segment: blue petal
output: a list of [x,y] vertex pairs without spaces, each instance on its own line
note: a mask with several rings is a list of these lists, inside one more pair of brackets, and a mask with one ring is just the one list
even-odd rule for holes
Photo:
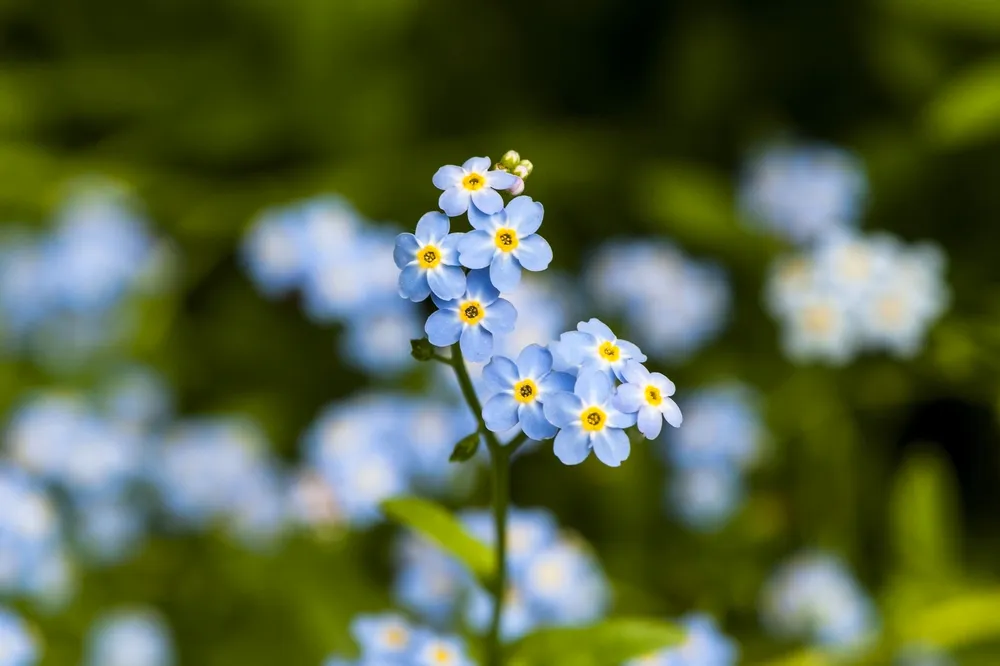
[[448,165],[440,167],[432,178],[432,182],[437,189],[446,190],[459,184],[463,178],[465,173],[462,168],[454,165]]
[[448,234],[440,241],[439,246],[442,256],[442,262],[451,265],[458,265],[458,248],[459,244],[466,234],[457,232]]
[[669,424],[674,427],[680,427],[683,421],[683,417],[680,409],[676,402],[669,398],[664,398],[664,404],[660,407],[664,417]]
[[396,267],[402,269],[407,265],[415,260],[416,254],[420,247],[420,243],[414,235],[409,233],[403,233],[396,236],[393,256]]
[[514,186],[518,180],[518,177],[506,171],[494,170],[486,173],[487,185],[494,190],[505,190]]
[[449,301],[461,297],[466,291],[466,274],[459,266],[439,265],[438,267],[427,272],[427,281],[432,292],[439,297]]
[[519,237],[524,237],[535,233],[541,225],[544,212],[542,204],[534,201],[529,196],[520,196],[513,199],[506,207],[509,223],[517,232]]
[[615,344],[620,348],[622,354],[641,363],[646,361],[647,357],[643,354],[638,346],[626,340],[618,339]]
[[484,269],[489,266],[497,250],[493,238],[487,231],[475,230],[464,235],[458,245],[461,264],[471,269]]
[[519,246],[512,253],[524,268],[531,271],[544,271],[552,261],[553,255],[552,249],[546,240],[537,234],[533,234],[528,236],[520,238]]
[[489,399],[484,406],[482,415],[488,429],[494,432],[503,432],[512,428],[518,423],[518,402],[508,393],[498,393]]
[[607,416],[607,425],[611,428],[624,429],[636,425],[637,417],[636,413],[625,413],[615,408],[611,403],[603,405]]
[[548,373],[539,383],[540,399],[543,403],[546,399],[546,396],[558,392],[572,392],[575,382],[575,377],[567,373],[555,371]]
[[545,418],[542,405],[537,400],[532,403],[521,405],[518,411],[518,416],[522,430],[529,438],[539,441],[553,437],[558,429]]
[[543,405],[545,418],[556,427],[563,428],[579,422],[581,413],[585,406],[579,396],[569,392],[558,392],[547,397]]
[[636,360],[628,360],[621,372],[624,381],[629,383],[645,385],[650,383],[650,372]]
[[612,402],[616,409],[624,413],[635,413],[646,403],[644,395],[644,386],[637,384],[624,384],[619,386]]
[[513,361],[506,357],[502,356],[495,356],[488,365],[485,366],[482,373],[483,379],[487,381],[495,391],[510,391],[514,385],[520,379],[518,368]]
[[480,325],[468,325],[461,331],[460,346],[462,352],[466,360],[473,362],[484,362],[490,359],[493,349],[493,334]]
[[499,296],[499,292],[493,285],[490,280],[489,271],[484,269],[470,271],[467,277],[467,294],[469,299],[478,301],[485,306],[493,303]]
[[517,361],[517,369],[522,377],[538,380],[550,372],[553,360],[551,352],[540,345],[536,344],[531,344],[524,348],[518,356]]
[[592,442],[594,451],[600,461],[611,467],[617,467],[628,458],[630,451],[630,444],[627,435],[621,430],[607,427],[594,434]]
[[661,432],[663,421],[663,416],[661,412],[650,406],[642,407],[638,412],[637,425],[639,430],[646,438],[651,440],[657,438]]
[[458,187],[452,187],[444,191],[439,198],[439,206],[448,216],[453,217],[460,215],[465,212],[469,208],[470,198],[469,192],[460,186]]
[[473,192],[471,197],[474,204],[481,212],[491,215],[498,212],[503,209],[503,200],[500,194],[492,189],[485,187]]
[[465,172],[477,172],[484,175],[489,169],[493,165],[489,157],[474,157],[467,160],[462,166]]
[[592,318],[587,322],[581,322],[577,325],[578,330],[589,334],[599,341],[615,341],[616,337],[609,327],[597,318]]
[[576,373],[584,359],[588,357],[597,345],[595,338],[589,334],[576,331],[571,331],[561,334],[559,341],[550,344],[554,362],[554,369],[562,371]]
[[475,229],[489,232],[492,238],[494,232],[497,228],[507,225],[507,215],[505,211],[501,210],[493,214],[487,214],[478,209],[475,205],[471,205],[468,211],[468,218],[471,226]]
[[425,300],[430,293],[430,289],[425,271],[414,263],[405,267],[401,272],[399,278],[399,291],[401,296],[415,302],[419,302]]
[[425,213],[419,220],[416,227],[416,237],[422,244],[435,243],[435,244],[445,237],[450,232],[450,222],[449,217],[437,211]]
[[521,276],[521,266],[511,253],[501,252],[496,252],[490,265],[490,278],[495,287],[501,292],[509,292],[514,290],[518,286]]
[[457,342],[462,334],[463,325],[456,314],[452,311],[440,310],[428,316],[425,326],[425,331],[430,342],[434,345],[440,347],[449,346]]
[[517,312],[513,305],[504,299],[500,298],[487,307],[485,315],[482,321],[482,326],[494,334],[502,334],[511,333],[516,326]]
[[590,371],[588,372],[582,372],[577,379],[574,389],[574,393],[580,397],[586,404],[595,405],[600,405],[605,403],[611,395],[614,387],[612,381],[605,373],[598,371]]
[[562,429],[556,436],[553,448],[556,457],[563,463],[567,465],[574,465],[582,463],[590,454],[590,438],[581,428]]
[[436,294],[431,293],[431,300],[438,309],[456,312],[460,304],[460,300],[447,300],[439,298]]

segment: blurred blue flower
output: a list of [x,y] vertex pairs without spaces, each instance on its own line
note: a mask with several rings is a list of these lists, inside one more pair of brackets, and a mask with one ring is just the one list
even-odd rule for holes
[[602,370],[581,370],[572,392],[565,391],[555,393],[548,397],[543,405],[544,413],[548,421],[560,429],[554,441],[554,453],[564,464],[573,465],[581,463],[594,451],[600,461],[611,467],[618,467],[630,454],[630,442],[624,429],[636,424],[636,414],[625,414],[616,409],[612,403],[615,389],[611,378]]
[[718,384],[690,394],[681,402],[685,418],[683,427],[666,432],[658,441],[659,449],[671,463],[682,469],[712,467],[724,467],[742,471],[754,463],[759,454],[766,433],[755,396],[749,388],[739,384]]
[[471,269],[489,269],[490,280],[501,293],[515,289],[521,281],[521,269],[538,272],[545,270],[552,261],[553,253],[547,241],[536,233],[541,224],[544,213],[543,206],[525,195],[512,200],[504,209],[492,214],[485,214],[474,207],[469,210],[469,219],[474,231],[465,234],[458,243],[461,265]]
[[503,199],[496,190],[504,190],[515,186],[519,180],[507,171],[489,170],[492,163],[488,157],[472,157],[461,166],[448,165],[441,167],[432,178],[434,186],[443,191],[439,199],[439,207],[450,217],[461,215],[470,209],[470,204],[485,214],[498,213],[503,207]]
[[463,642],[458,638],[447,636],[438,636],[426,633],[420,636],[419,642],[415,645],[411,663],[415,666],[475,666],[474,662],[468,657]]
[[720,632],[714,620],[710,616],[702,614],[694,614],[683,617],[679,623],[685,630],[684,641],[679,645],[626,662],[625,666],[736,666],[739,650],[735,642]]
[[410,341],[423,336],[422,319],[415,308],[406,308],[400,311],[381,311],[366,315],[359,315],[346,322],[346,329],[339,341],[340,358],[348,365],[372,374],[392,374],[411,368],[415,362],[410,353]]
[[548,350],[538,345],[529,345],[519,354],[516,364],[508,358],[495,355],[483,372],[484,379],[491,384],[495,392],[483,407],[483,415],[487,428],[495,432],[505,432],[518,425],[528,437],[537,440],[547,439],[556,435],[556,428],[545,417],[542,406],[548,396],[557,392],[573,390],[574,378],[569,374],[552,371],[552,355]]
[[361,655],[357,661],[351,661],[335,656],[324,662],[324,666],[475,666],[473,662],[467,657],[464,644],[457,638],[436,634],[424,628],[413,625],[402,616],[394,612],[375,615],[360,615],[352,621],[351,632],[360,649]]
[[563,332],[558,341],[550,344],[555,369],[575,376],[593,371],[601,371],[611,379],[621,379],[625,365],[630,359],[641,363],[646,361],[646,357],[637,346],[630,342],[616,337],[609,327],[595,317],[586,322],[579,322],[576,331]]
[[439,347],[447,347],[459,341],[463,355],[470,361],[479,362],[488,360],[493,355],[494,334],[500,335],[514,330],[518,313],[509,302],[499,296],[499,292],[491,283],[487,271],[479,270],[468,273],[468,289],[464,297],[450,301],[444,301],[432,296],[438,311],[430,315],[425,325],[425,330],[431,343]]
[[660,373],[651,373],[637,361],[628,361],[622,373],[625,383],[619,386],[613,402],[618,409],[624,413],[636,413],[638,430],[649,440],[659,437],[664,419],[674,427],[679,427],[683,419],[680,409],[670,397],[676,392],[674,383]]
[[145,512],[134,503],[119,498],[113,499],[98,498],[85,501],[75,506],[73,512],[74,516],[73,527],[75,540],[85,556],[92,561],[104,564],[116,564],[134,554],[145,537],[147,526]]
[[175,662],[173,642],[169,629],[160,616],[152,611],[141,609],[127,609],[107,613],[95,622],[88,634],[84,666],[172,666]]
[[173,412],[173,396],[171,390],[162,377],[151,369],[138,366],[130,366],[119,370],[105,381],[104,385],[99,389],[101,410],[109,419],[140,431],[164,424]]
[[430,212],[421,217],[417,224],[415,234],[401,233],[396,238],[393,256],[396,266],[400,269],[399,288],[401,296],[415,302],[424,301],[432,292],[443,300],[452,300],[464,295],[466,288],[466,275],[459,264],[458,245],[464,234],[450,232],[450,221],[447,216],[437,212]]
[[469,575],[462,565],[435,545],[411,533],[405,533],[397,543],[396,556],[399,565],[393,584],[393,596],[401,606],[415,613],[435,626],[448,626],[455,616],[461,598],[472,584]]
[[741,475],[731,467],[707,467],[685,468],[674,473],[667,483],[667,501],[669,510],[689,527],[696,530],[709,532],[718,529],[729,519],[742,503],[744,496]]
[[925,644],[911,644],[900,649],[893,662],[894,666],[957,666],[958,662],[940,648]]
[[0,666],[35,666],[38,662],[40,655],[40,649],[37,641],[22,618],[0,604]]

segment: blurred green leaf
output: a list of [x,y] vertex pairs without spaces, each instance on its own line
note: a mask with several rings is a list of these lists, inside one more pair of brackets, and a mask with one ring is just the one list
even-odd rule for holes
[[511,666],[550,666],[555,663],[564,666],[603,666],[621,663],[630,659],[680,643],[684,637],[684,631],[674,624],[664,621],[641,618],[618,618],[587,627],[547,629],[533,633],[509,647],[509,662]]
[[937,605],[921,613],[916,614],[910,623],[901,630],[903,640],[920,641],[946,648],[960,647],[1000,637],[1000,591],[993,590],[988,592],[970,593]]
[[385,501],[382,505],[383,510],[389,518],[418,532],[454,556],[484,581],[489,581],[496,569],[493,553],[487,546],[470,535],[456,518],[443,507],[433,502],[415,497],[399,497]]
[[884,0],[883,5],[893,15],[912,19],[937,28],[956,29],[983,34],[1000,34],[1000,4],[994,0]]
[[[945,86],[931,102],[925,112],[923,121],[925,133],[933,143],[943,146],[956,146],[975,142],[1000,134],[1000,59],[992,59],[976,64],[955,77],[951,83]],[[1000,12],[1000,3],[995,4]]]

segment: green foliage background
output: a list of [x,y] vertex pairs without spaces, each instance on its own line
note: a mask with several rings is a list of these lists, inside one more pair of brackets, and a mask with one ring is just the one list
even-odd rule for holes
[[[806,545],[843,553],[881,604],[887,647],[871,661],[885,660],[895,640],[926,639],[953,646],[962,664],[995,664],[1000,653],[998,386],[1000,340],[996,219],[1000,196],[1000,6],[992,0],[720,0],[692,3],[669,0],[473,3],[444,0],[143,0],[6,0],[0,4],[0,211],[3,220],[42,224],[70,177],[91,172],[111,175],[133,185],[158,228],[176,241],[181,259],[181,288],[143,313],[141,334],[126,352],[166,373],[186,414],[245,411],[259,420],[282,455],[295,456],[297,436],[327,401],[356,392],[372,381],[344,368],[334,353],[337,330],[310,325],[292,301],[276,304],[259,296],[239,269],[234,251],[249,220],[261,207],[327,191],[343,193],[369,218],[411,224],[437,200],[429,178],[439,165],[515,148],[535,163],[530,193],[546,205],[546,224],[559,270],[578,270],[588,248],[615,234],[667,235],[698,256],[715,256],[728,267],[736,294],[725,336],[682,365],[664,367],[682,391],[719,379],[738,378],[764,394],[771,438],[767,463],[752,478],[752,496],[738,517],[718,535],[699,537],[661,516],[662,474],[640,446],[624,468],[565,467],[543,451],[516,464],[513,495],[516,504],[546,506],[595,545],[616,586],[618,613],[671,617],[697,607],[713,611],[742,643],[748,663],[826,663],[823,657],[769,641],[758,630],[755,599],[761,582],[780,559]],[[873,192],[865,227],[940,242],[948,254],[953,306],[917,359],[906,364],[870,355],[841,370],[790,365],[778,352],[776,328],[759,306],[763,271],[781,246],[739,227],[733,212],[733,183],[741,158],[757,141],[785,134],[835,142],[860,152],[869,168]],[[144,601],[164,608],[178,637],[184,665],[317,664],[331,650],[349,647],[345,626],[352,614],[388,607],[390,526],[368,534],[297,540],[272,553],[252,555],[211,537],[154,542],[122,569],[88,572],[67,613],[33,617],[47,641],[47,666],[77,663],[82,635],[98,610],[123,602]],[[0,363],[0,405],[9,406],[24,390],[54,381],[24,359]],[[73,379],[82,386],[102,367],[100,359]],[[476,497],[489,498],[484,478]]]

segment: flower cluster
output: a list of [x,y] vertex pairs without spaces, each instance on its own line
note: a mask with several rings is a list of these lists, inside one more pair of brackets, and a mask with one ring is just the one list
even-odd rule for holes
[[730,306],[731,296],[725,273],[716,264],[692,260],[672,244],[660,240],[645,239],[610,242],[602,245],[588,263],[585,280],[593,301],[603,311],[622,320],[628,332],[655,357],[678,360],[685,358],[713,340],[721,332]]
[[683,642],[679,645],[628,661],[624,666],[735,666],[739,653],[738,644],[720,632],[715,622],[709,615],[693,614],[680,619],[679,624],[686,630]]
[[437,634],[426,628],[415,626],[401,615],[394,613],[384,613],[377,615],[362,615],[355,618],[351,625],[351,633],[360,650],[360,658],[355,661],[333,656],[324,662],[324,666],[474,666],[474,662],[468,657],[463,642],[456,637]]
[[658,442],[661,454],[674,467],[667,488],[667,501],[671,511],[689,526],[703,530],[714,530],[730,517],[743,499],[743,474],[756,462],[764,436],[764,430],[754,397],[745,386],[733,384],[724,384],[703,389],[684,400],[685,428],[670,432]]
[[785,351],[793,358],[800,360],[818,359],[833,363],[844,363],[863,350],[882,350],[904,357],[911,356],[920,350],[927,331],[947,307],[949,295],[943,278],[944,262],[941,252],[930,244],[905,245],[887,234],[860,235],[836,234],[826,237],[807,252],[778,262],[771,274],[766,289],[767,306],[782,325]]
[[37,641],[22,618],[0,604],[0,663],[4,666],[34,666],[38,663],[40,649]]
[[[609,600],[609,585],[595,559],[578,539],[560,532],[554,517],[542,509],[514,509],[510,512],[507,529],[508,557],[508,585],[501,624],[502,637],[506,640],[513,640],[539,627],[580,625],[597,620],[606,612]],[[470,627],[477,631],[486,631],[493,605],[490,595],[463,572],[459,564],[437,548],[416,537],[407,535],[400,547],[400,569],[395,585],[396,596],[400,604],[436,624],[448,624],[460,613]],[[460,516],[468,531],[485,543],[491,544],[495,537],[489,511],[466,511]]]
[[84,663],[88,666],[172,666],[175,662],[173,642],[169,629],[158,614],[144,609],[116,610],[106,614],[95,622],[90,631],[86,643],[86,651]]
[[807,640],[815,644],[835,649],[848,650],[862,646],[876,630],[877,620],[871,600],[839,559],[820,553],[809,552],[798,555],[778,568],[764,587],[761,598],[761,612],[763,624],[776,635]]

